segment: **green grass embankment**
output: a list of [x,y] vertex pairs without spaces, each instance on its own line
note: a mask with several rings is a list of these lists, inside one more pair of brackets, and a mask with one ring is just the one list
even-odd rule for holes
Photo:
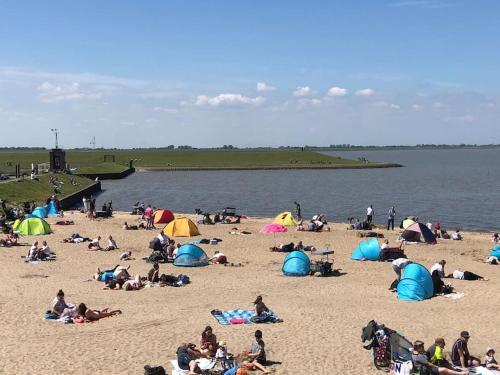
[[[14,180],[0,183],[0,199],[4,200],[11,204],[16,205],[29,201],[30,202],[34,200],[37,204],[45,204],[47,198],[54,194],[54,189],[53,185],[49,183],[50,176],[56,176],[64,183],[59,187],[60,192],[58,196],[60,199],[85,188],[94,183],[92,180],[82,177],[64,174],[58,174],[54,175],[50,174],[41,175],[39,181],[28,179]],[[71,184],[71,180],[73,177],[77,184],[76,186]]]

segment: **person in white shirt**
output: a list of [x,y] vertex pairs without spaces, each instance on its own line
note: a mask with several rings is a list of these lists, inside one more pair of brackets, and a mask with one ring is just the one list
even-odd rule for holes
[[162,232],[160,232],[157,236],[157,237],[160,241],[161,246],[164,247],[169,244],[169,237],[165,234]]
[[381,250],[387,249],[389,246],[389,240],[386,239],[381,246]]
[[446,276],[448,278],[452,278],[461,280],[474,281],[476,280],[487,281],[488,279],[469,271],[463,271],[455,270],[453,273]]
[[91,250],[102,250],[102,249],[99,242],[101,239],[101,237],[99,235],[98,237],[93,239],[88,246],[88,249]]
[[372,205],[370,205],[367,209],[367,215],[366,219],[367,223],[371,224],[373,220],[374,210]]
[[409,259],[405,258],[396,258],[392,263],[392,265],[393,269],[397,276],[397,278],[398,282],[401,278],[402,272],[405,267],[409,264],[412,263]]
[[434,232],[434,224],[429,220],[430,221],[426,223],[426,225],[431,232]]
[[47,257],[53,256],[56,254],[52,252],[52,251],[48,245],[46,241],[43,241],[42,243],[42,247],[40,251],[44,253]]
[[452,235],[452,239],[455,240],[462,240],[462,236],[459,230],[457,229]]
[[441,262],[436,263],[431,267],[430,271],[431,275],[435,272],[433,271],[437,271],[439,276],[442,278],[446,277],[445,276],[445,272],[444,267],[445,269],[446,261],[444,260],[439,261]]
[[33,261],[37,259],[38,257],[38,250],[39,252],[38,245],[38,241],[35,241],[31,247],[28,254],[27,259],[29,261]]
[[115,241],[112,237],[111,234],[108,238],[108,246],[103,250],[108,251],[118,249],[118,247]]
[[215,250],[214,256],[209,260],[212,262],[216,264],[223,264],[227,263],[227,258],[222,252],[216,251]]

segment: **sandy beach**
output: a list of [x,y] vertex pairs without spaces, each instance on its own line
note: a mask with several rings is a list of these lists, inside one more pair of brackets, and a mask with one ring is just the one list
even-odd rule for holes
[[[4,281],[0,284],[1,352],[0,374],[143,374],[143,365],[162,365],[170,373],[170,360],[175,358],[176,348],[183,342],[196,342],[205,326],[211,325],[219,340],[226,340],[230,352],[237,353],[248,347],[257,328],[262,330],[269,360],[277,363],[270,368],[277,374],[376,374],[370,353],[360,343],[360,330],[371,318],[382,322],[413,340],[419,339],[430,345],[436,337],[443,336],[447,342],[446,353],[462,329],[471,333],[469,348],[474,355],[482,357],[487,346],[499,347],[499,332],[495,325],[500,305],[498,298],[500,268],[482,263],[492,246],[490,233],[463,232],[464,241],[440,240],[437,245],[410,245],[405,248],[409,258],[428,267],[442,259],[447,259],[447,273],[456,269],[472,271],[488,278],[488,282],[449,280],[464,297],[457,300],[440,297],[413,303],[400,301],[387,289],[395,276],[390,263],[351,261],[350,255],[361,239],[344,224],[332,224],[332,232],[314,233],[290,231],[282,234],[262,235],[258,229],[273,220],[269,218],[251,218],[236,226],[240,229],[250,231],[251,235],[229,235],[231,225],[199,225],[201,237],[177,239],[182,243],[202,238],[221,238],[219,245],[201,245],[209,256],[216,250],[224,252],[232,263],[242,263],[242,267],[215,265],[197,268],[181,268],[168,264],[159,265],[161,273],[188,274],[192,283],[182,288],[158,287],[129,292],[103,290],[103,284],[91,279],[98,266],[103,269],[119,264],[130,265],[130,273],[145,275],[152,266],[140,258],[150,254],[148,244],[158,231],[124,231],[121,227],[124,221],[134,224],[138,217],[116,212],[113,219],[90,221],[82,214],[68,211],[65,218],[76,222],[71,226],[51,225],[54,233],[48,236],[20,238],[25,243],[46,240],[57,255],[57,261],[29,265],[20,257],[28,252],[29,247],[0,248],[0,268]],[[270,245],[300,241],[307,245],[335,249],[334,267],[346,274],[338,277],[321,278],[317,277],[292,278],[282,276],[281,267],[285,254],[269,252]],[[124,314],[88,324],[64,324],[42,319],[59,289],[63,289],[68,302],[75,304],[82,302],[95,309],[109,308],[122,310]],[[285,321],[279,324],[222,326],[215,321],[209,312],[214,309],[251,308],[256,295],[262,295],[266,304]],[[109,252],[87,251],[87,244],[64,244],[60,241],[74,232],[92,238],[98,235],[105,239],[112,234],[121,249]],[[132,250],[136,260],[125,262],[118,261],[120,252]],[[399,233],[380,230],[394,244]]]

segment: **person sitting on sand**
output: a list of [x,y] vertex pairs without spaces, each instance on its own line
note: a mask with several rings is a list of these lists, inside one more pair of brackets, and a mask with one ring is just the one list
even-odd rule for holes
[[171,239],[169,239],[168,245],[166,249],[168,259],[169,258],[173,258],[174,251],[176,247],[175,244],[175,240]]
[[438,270],[434,270],[431,274],[431,276],[433,284],[433,295],[437,295],[445,292],[446,288],[446,286],[442,280],[442,279]]
[[492,348],[487,348],[485,355],[484,361],[485,365],[486,368],[492,370],[500,370],[500,367],[497,362],[494,356],[496,351]]
[[445,277],[445,270],[446,260],[443,259],[437,263],[434,264],[430,269],[431,276],[434,271],[437,271],[440,277],[443,278]]
[[193,344],[182,344],[177,350],[176,355],[177,353],[177,361],[178,365],[182,370],[189,371],[188,375],[195,375],[201,372],[195,360],[201,358],[202,356],[200,351],[195,348],[197,347]]
[[249,351],[245,351],[242,353],[250,358],[248,361],[243,361],[243,366],[250,370],[254,370],[256,369],[261,370],[265,375],[270,373],[265,366],[267,361],[265,349],[265,344],[262,338],[262,333],[260,330],[256,330],[254,335],[255,339],[252,341],[251,346]]
[[468,331],[462,331],[459,338],[455,341],[452,347],[451,354],[451,361],[453,365],[458,367],[467,368],[471,366],[480,366],[480,360],[470,355],[468,348],[468,343],[470,336]]
[[87,307],[84,303],[80,303],[78,307],[78,314],[82,317],[89,321],[96,321],[103,318],[112,316],[123,313],[120,311],[122,310],[115,310],[109,311],[109,307],[102,310],[92,310],[88,308]]
[[132,258],[132,251],[127,251],[129,252],[124,252],[120,255],[119,260],[123,260],[125,261],[130,260],[134,260],[134,258]]
[[60,316],[62,315],[65,309],[74,307],[74,305],[66,303],[64,293],[62,289],[60,289],[57,294],[57,295],[53,301],[52,306],[52,311],[56,314]]
[[159,280],[159,264],[154,262],[153,267],[148,273],[147,279],[151,282],[158,282]]
[[426,352],[427,357],[431,363],[438,366],[447,368],[451,368],[450,363],[445,359],[443,351],[445,346],[445,342],[444,338],[438,337],[440,338],[436,338],[434,344],[429,347]]
[[215,264],[224,264],[228,263],[227,257],[221,252],[216,250],[213,257],[208,260],[212,262]]
[[468,370],[464,373],[455,371],[444,367],[440,367],[432,363],[429,359],[425,351],[423,342],[419,340],[414,342],[412,356],[412,360],[415,370],[420,374],[438,375],[439,374],[456,375],[460,375],[469,374]]
[[175,259],[177,256],[179,250],[182,245],[179,243],[177,243],[173,252],[173,258]]
[[105,251],[109,251],[113,250],[118,249],[118,247],[115,240],[113,239],[111,235],[108,238],[108,246],[103,250]]
[[15,246],[19,244],[18,241],[19,237],[17,233],[13,233],[15,232],[11,229],[7,235],[4,241],[7,246]]
[[122,288],[126,291],[138,290],[140,289],[144,286],[141,279],[140,275],[136,275],[133,279],[130,279],[126,280],[122,286]]
[[459,229],[457,229],[452,235],[452,239],[455,240],[462,240],[462,236]]
[[494,233],[492,236],[492,242],[495,243],[500,243],[500,238],[499,233]]
[[251,321],[255,323],[262,323],[271,322],[275,323],[282,322],[282,319],[277,319],[272,311],[267,307],[263,301],[262,296],[258,296],[254,302],[254,307],[255,315],[251,317]]
[[102,246],[101,248],[100,243],[101,238],[99,235],[98,237],[93,239],[88,246],[88,250],[102,250]]
[[56,255],[50,248],[45,240],[44,242],[43,240],[42,244],[42,248],[39,250],[47,257],[52,257]]
[[39,250],[38,247],[38,241],[35,241],[30,248],[26,260],[29,261],[34,261],[38,260],[38,254]]
[[462,271],[456,270],[452,273],[447,275],[446,278],[452,278],[462,280],[472,281],[479,280],[484,281],[488,281],[488,279],[469,271]]
[[212,358],[215,354],[218,348],[217,339],[215,334],[213,334],[212,326],[207,326],[202,333],[200,339],[200,352],[208,358]]

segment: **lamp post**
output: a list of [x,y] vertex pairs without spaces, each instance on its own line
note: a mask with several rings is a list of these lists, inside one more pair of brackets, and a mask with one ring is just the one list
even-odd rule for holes
[[52,128],[51,130],[55,135],[55,149],[58,149],[58,129],[56,128]]

